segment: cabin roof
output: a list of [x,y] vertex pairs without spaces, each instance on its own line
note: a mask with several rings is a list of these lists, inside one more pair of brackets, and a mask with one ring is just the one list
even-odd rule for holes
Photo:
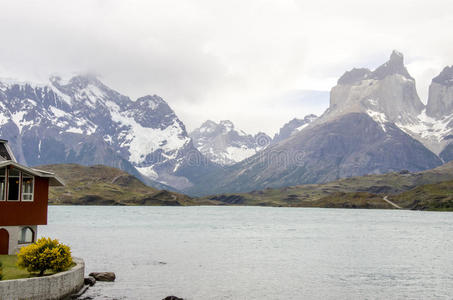
[[11,160],[8,160],[4,161],[0,161],[0,168],[1,168],[12,165],[13,167],[25,172],[26,172],[38,177],[48,178],[49,180],[49,186],[64,186],[64,182],[56,175],[55,174],[50,172],[37,169],[28,167]]
[[0,139],[0,160],[11,160],[17,162],[17,161],[10,147],[9,146],[8,141],[3,139]]

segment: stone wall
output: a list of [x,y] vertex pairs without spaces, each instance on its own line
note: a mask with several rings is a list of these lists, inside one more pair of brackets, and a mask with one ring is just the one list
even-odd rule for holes
[[83,260],[74,258],[76,265],[70,270],[49,276],[23,279],[0,281],[0,299],[17,300],[52,300],[63,299],[74,293],[78,292],[83,287],[85,267]]
[[38,233],[38,226],[36,225],[33,225],[29,226],[0,226],[0,228],[2,228],[8,231],[9,235],[9,249],[8,254],[11,255],[15,255],[22,247],[30,245],[30,243],[19,244],[18,242],[19,240],[22,228],[27,227],[31,228],[34,232],[34,237],[35,241]]

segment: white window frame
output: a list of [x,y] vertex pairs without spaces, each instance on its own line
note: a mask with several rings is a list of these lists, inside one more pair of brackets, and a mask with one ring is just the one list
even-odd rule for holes
[[4,185],[5,183],[3,194],[3,198],[4,199],[0,198],[0,202],[6,201],[7,197],[7,169],[5,166],[4,171],[4,176],[5,180]]
[[[19,244],[29,244],[34,242],[35,238],[35,232],[31,227],[27,226],[26,227],[22,227],[19,233],[18,245]],[[31,241],[27,241],[24,239],[21,238],[24,237],[24,231],[27,232],[25,231],[30,230],[31,234],[32,234]]]
[[[32,178],[32,193],[24,193],[23,190],[23,182],[24,172],[21,172],[21,180],[20,184],[21,196],[21,201],[26,202],[33,202],[34,200],[35,181],[35,176],[27,174],[25,175]],[[31,200],[24,200],[24,194],[31,195]]]

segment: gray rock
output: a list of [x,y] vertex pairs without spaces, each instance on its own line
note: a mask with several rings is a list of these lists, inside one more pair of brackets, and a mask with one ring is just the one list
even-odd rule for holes
[[320,121],[329,121],[346,114],[353,113],[368,113],[372,112],[376,115],[385,117],[386,121],[405,124],[412,123],[417,120],[417,116],[422,112],[424,106],[417,94],[415,85],[415,81],[409,74],[403,63],[403,55],[395,51],[391,55],[390,60],[382,65],[374,71],[370,71],[365,69],[354,69],[344,74],[340,79],[335,87],[331,89],[330,107],[320,119]]
[[81,296],[88,290],[89,286],[87,285],[84,286],[76,293],[70,296],[70,299],[80,299]]
[[413,79],[408,72],[404,64],[404,58],[403,54],[395,50],[391,54],[389,61],[379,67],[373,72],[370,75],[370,77],[379,80],[381,80],[390,75],[399,74],[409,79]]
[[449,67],[447,65],[443,70],[438,76],[433,79],[429,89],[428,103],[427,104],[426,112],[428,116],[439,119],[443,117],[451,115],[453,112],[453,66]]
[[115,273],[111,272],[93,272],[88,275],[91,276],[97,281],[111,281],[109,282],[115,281],[116,277]]
[[95,285],[96,281],[96,279],[94,277],[90,276],[85,278],[84,279],[84,284],[87,285],[91,286]]
[[355,84],[360,82],[365,79],[369,78],[369,77],[372,73],[369,69],[363,68],[354,68],[350,71],[345,72],[345,74],[340,77],[338,81],[338,84],[342,85],[346,85]]
[[301,129],[307,127],[305,126],[309,124],[315,120],[316,120],[317,116],[312,114],[310,114],[301,119],[294,118],[289,122],[285,124],[281,129],[280,127],[279,133],[275,134],[273,139],[272,142],[274,144],[282,141],[289,138],[290,137],[294,134],[298,133]]
[[434,78],[433,78],[432,82],[447,86],[453,86],[453,66],[446,66],[439,75]]
[[234,193],[296,185],[314,183],[323,183],[345,177],[394,172],[407,169],[412,172],[433,168],[442,164],[441,160],[418,141],[414,139],[392,123],[379,124],[366,114],[362,113],[352,113],[340,117],[334,120],[314,125],[286,140],[271,147],[241,163],[235,165],[225,171],[214,174],[204,179],[204,183],[197,185],[197,190],[193,190],[193,194]]

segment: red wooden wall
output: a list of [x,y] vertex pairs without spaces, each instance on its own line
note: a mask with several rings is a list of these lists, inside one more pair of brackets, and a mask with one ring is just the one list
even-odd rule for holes
[[38,225],[47,225],[47,220],[48,198],[49,183],[47,178],[35,177],[34,196],[34,201],[30,202],[14,201],[0,201],[0,226]]

